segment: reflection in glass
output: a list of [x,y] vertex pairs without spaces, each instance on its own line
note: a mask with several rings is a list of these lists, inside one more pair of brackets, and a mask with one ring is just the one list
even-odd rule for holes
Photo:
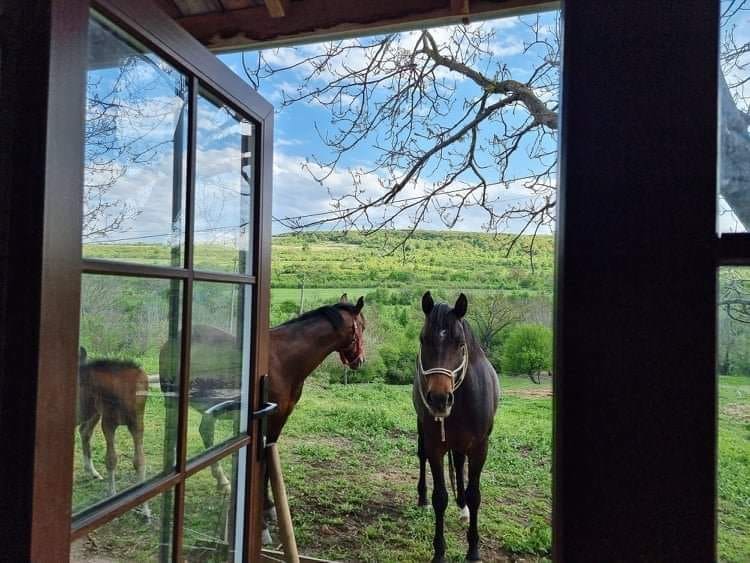
[[[77,512],[145,480],[169,471],[174,467],[174,444],[177,422],[176,385],[179,362],[179,341],[177,337],[180,321],[181,281],[159,280],[86,274],[82,278],[80,341],[80,358],[77,411],[78,433],[74,470],[73,511]],[[118,464],[118,457],[129,462]],[[161,347],[164,360],[160,363]]]
[[83,253],[85,257],[177,266],[181,265],[184,224],[187,117],[187,79],[159,58],[92,17],[89,24],[89,50],[87,80],[83,214]]
[[750,562],[750,431],[750,337],[750,268],[728,267],[720,270],[718,321],[719,326],[718,359],[717,363],[719,396],[718,477],[718,552],[720,562]]
[[[190,387],[190,409],[188,427],[188,456],[194,456],[215,445],[221,444],[247,430],[246,406],[248,402],[249,350],[250,332],[246,325],[251,305],[249,287],[237,284],[205,282],[195,282],[193,288]],[[226,480],[220,473],[216,475],[217,485],[223,486]]]
[[254,129],[253,125],[222,104],[203,94],[198,99],[196,173],[195,230],[194,264],[196,269],[242,273],[251,273],[252,255],[251,251],[252,235],[251,223],[254,173]]
[[183,551],[183,558],[189,563],[242,561],[242,540],[243,518],[242,501],[244,497],[245,465],[246,448],[242,448],[238,453],[224,458],[217,463],[228,477],[228,486],[218,492],[212,474],[213,469],[205,469],[195,474],[186,481]]
[[750,227],[750,132],[748,126],[750,122],[750,5],[732,0],[721,0],[721,30],[719,88],[719,160],[718,189],[719,193],[718,210],[718,231],[723,232],[747,232]]
[[171,559],[172,534],[173,492],[170,490],[150,500],[147,504],[151,513],[150,519],[145,516],[144,504],[120,516],[72,543],[70,563],[92,563],[161,561],[166,562]]

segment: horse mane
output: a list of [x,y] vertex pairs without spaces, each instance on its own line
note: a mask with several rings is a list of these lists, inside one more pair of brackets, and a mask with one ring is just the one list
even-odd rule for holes
[[317,319],[322,317],[329,321],[333,327],[337,330],[343,326],[344,320],[341,314],[342,310],[354,315],[356,314],[356,305],[349,303],[339,303],[332,305],[326,305],[306,312],[281,324],[280,326],[285,326],[301,322]]

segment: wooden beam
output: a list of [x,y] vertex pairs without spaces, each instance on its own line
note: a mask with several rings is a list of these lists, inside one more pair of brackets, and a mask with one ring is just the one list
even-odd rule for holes
[[[375,2],[360,2],[354,3],[349,0],[307,0],[290,4],[283,18],[272,18],[266,7],[261,5],[239,10],[180,17],[176,21],[202,43],[214,50],[237,50],[256,46],[261,42],[266,47],[279,46],[305,42],[321,41],[350,36],[394,31],[431,25],[440,25],[461,22],[466,15],[457,15],[452,10],[452,4],[444,0],[379,0]],[[559,8],[559,3],[547,0],[466,0],[469,4],[472,17],[476,19],[510,16]]]
[[451,0],[451,12],[455,15],[468,16],[470,12],[470,0]]
[[265,0],[266,7],[269,15],[272,18],[280,18],[286,16],[287,6],[287,2],[284,0]]

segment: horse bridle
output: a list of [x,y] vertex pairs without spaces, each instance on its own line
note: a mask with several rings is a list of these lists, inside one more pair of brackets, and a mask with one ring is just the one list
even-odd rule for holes
[[[352,338],[349,344],[345,349],[339,350],[340,359],[343,364],[348,367],[351,363],[351,362],[360,357],[361,353],[361,344],[359,336],[357,332],[358,326],[356,318],[353,318],[352,333]],[[357,355],[351,360],[347,359],[345,352],[349,351],[350,349],[354,349]]]
[[454,395],[465,379],[468,367],[468,349],[466,343],[462,344],[463,356],[461,364],[456,368],[452,370],[447,368],[439,367],[431,368],[425,371],[422,360],[422,350],[421,345],[417,358],[417,372],[419,376],[418,389],[421,400],[427,410],[441,426],[441,440],[445,443],[444,420],[446,415],[438,415],[429,404],[425,396],[422,380],[426,380],[432,375],[441,375],[449,377],[452,383],[448,404],[451,408],[454,401]]

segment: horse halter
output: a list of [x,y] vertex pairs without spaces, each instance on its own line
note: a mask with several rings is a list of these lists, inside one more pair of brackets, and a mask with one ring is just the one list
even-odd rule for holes
[[[351,363],[362,355],[362,346],[360,337],[358,333],[358,324],[356,318],[353,318],[352,333],[352,338],[348,346],[344,349],[339,350],[340,361],[346,366],[349,367]],[[350,360],[347,356],[350,350],[353,350],[355,355]]]
[[468,349],[466,343],[462,344],[463,353],[463,357],[459,366],[452,370],[441,367],[431,368],[425,371],[422,360],[422,352],[421,345],[417,358],[417,372],[419,376],[418,389],[421,400],[427,410],[441,426],[441,441],[445,442],[444,420],[447,415],[437,415],[426,399],[422,383],[422,379],[428,380],[429,376],[437,374],[446,376],[450,378],[452,383],[451,390],[449,397],[449,406],[453,405],[455,392],[461,385],[465,379],[468,367]]

